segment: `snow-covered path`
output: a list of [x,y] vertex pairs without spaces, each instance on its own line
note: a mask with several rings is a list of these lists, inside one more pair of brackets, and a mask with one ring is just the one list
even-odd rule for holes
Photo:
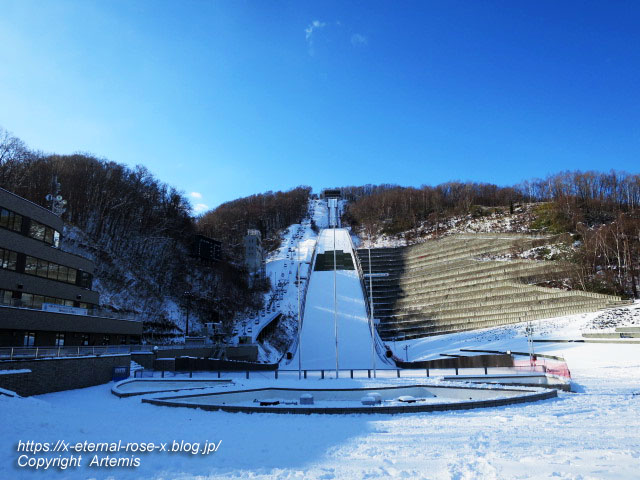
[[[303,326],[301,334],[301,348],[296,352],[296,356],[289,366],[298,366],[297,355],[301,355],[302,369],[336,369],[336,343],[334,317],[334,271],[313,271],[307,294]],[[337,295],[338,357],[339,369],[367,369],[372,367],[371,350],[371,337],[364,298],[357,270],[338,270],[335,275]],[[334,229],[325,229],[320,232],[318,239],[317,254],[334,251]],[[353,256],[352,247],[349,232],[344,229],[335,229],[335,250],[341,250]]]

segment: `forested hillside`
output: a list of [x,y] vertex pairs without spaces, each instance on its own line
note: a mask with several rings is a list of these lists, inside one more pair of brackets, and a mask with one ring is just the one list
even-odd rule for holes
[[[430,236],[443,234],[462,218],[474,219],[506,217],[508,225],[514,218],[524,223],[523,231],[542,234],[556,234],[567,233],[564,259],[575,264],[575,278],[571,279],[575,288],[632,296],[638,298],[640,263],[640,175],[621,172],[566,172],[504,188],[493,184],[451,182],[439,185],[415,188],[386,185],[342,188],[346,196],[350,201],[343,219],[357,231],[375,236],[400,234],[411,242],[421,241],[427,232]],[[511,218],[515,211],[524,213]]]
[[278,246],[280,241],[280,231],[295,223],[300,223],[307,211],[311,187],[305,186],[300,186],[287,192],[269,192],[262,194],[258,194],[228,202],[204,214],[197,222],[198,229],[206,235],[221,240],[228,246],[233,255],[240,258],[242,249],[242,239],[248,229],[257,229],[262,233],[263,245],[267,250],[272,250]]
[[[47,208],[46,195],[52,192],[54,175],[60,185],[60,192],[68,203],[62,217],[69,226],[61,248],[92,257],[96,261],[95,287],[101,294],[101,301],[105,307],[139,316],[144,320],[147,338],[153,337],[154,341],[169,341],[182,338],[186,309],[190,310],[192,317],[205,321],[220,320],[229,324],[234,316],[248,307],[257,307],[262,297],[256,292],[248,289],[239,258],[226,258],[221,262],[205,265],[188,256],[189,244],[197,228],[191,215],[189,202],[180,192],[156,179],[142,165],[133,169],[117,163],[85,154],[63,155],[46,155],[31,151],[18,139],[0,129],[0,186]],[[197,331],[200,322],[193,320],[191,331]]]

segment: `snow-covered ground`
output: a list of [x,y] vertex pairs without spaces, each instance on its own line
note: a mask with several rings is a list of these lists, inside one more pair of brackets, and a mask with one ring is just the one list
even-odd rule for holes
[[[0,396],[0,478],[14,479],[65,478],[168,479],[342,479],[385,478],[430,479],[637,479],[640,465],[640,344],[546,343],[536,345],[537,351],[566,357],[579,393],[559,393],[559,398],[525,405],[454,412],[400,415],[297,416],[262,414],[251,415],[160,407],[141,403],[139,398],[118,399],[110,393],[111,384],[23,399]],[[60,439],[68,441],[118,442],[199,442],[223,440],[216,453],[199,455],[158,452],[140,455],[141,465],[136,468],[83,468],[61,472],[38,472],[16,468],[18,440],[53,441]],[[455,352],[460,348],[527,350],[523,325],[457,334],[415,342],[409,350],[410,358]],[[237,375],[236,386],[250,387],[302,385],[306,387],[338,387],[422,380],[386,378],[375,381],[342,379],[274,380],[272,374],[255,374],[248,381]],[[591,317],[587,314],[535,323],[534,338],[569,338],[578,334]]]
[[[528,348],[526,333],[527,323],[520,323],[492,328],[445,335],[427,337],[408,341],[388,342],[388,346],[401,358],[411,361],[442,358],[441,354],[469,354],[460,349],[478,349],[527,352]],[[612,331],[610,325],[621,326],[632,326],[640,322],[640,301],[631,306],[530,322],[533,329],[533,339],[584,340],[582,332]],[[570,368],[572,363],[569,359],[577,347],[580,352],[585,350],[582,345],[575,343],[534,343],[535,352],[568,358]],[[632,342],[640,339],[621,339],[620,342]],[[584,363],[585,359],[578,359],[579,363]],[[601,326],[597,331],[594,326]],[[640,344],[637,350],[640,354]]]

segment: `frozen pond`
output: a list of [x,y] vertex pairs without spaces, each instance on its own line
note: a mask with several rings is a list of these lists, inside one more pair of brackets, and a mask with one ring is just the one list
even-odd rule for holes
[[[556,397],[556,391],[541,389],[527,389],[417,385],[368,388],[331,389],[261,388],[255,389],[145,398],[142,402],[165,406],[199,408],[207,410],[221,410],[230,412],[265,413],[333,413],[337,414],[354,413],[402,413],[489,407],[534,401]],[[379,400],[373,405],[362,404],[363,397],[375,396]],[[314,404],[307,404],[302,401],[305,396],[311,396]]]

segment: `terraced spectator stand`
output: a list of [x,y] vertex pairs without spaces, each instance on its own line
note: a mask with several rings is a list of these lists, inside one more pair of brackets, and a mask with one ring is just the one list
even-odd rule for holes
[[[626,303],[619,297],[580,291],[572,291],[536,286],[538,282],[565,277],[568,266],[558,262],[512,259],[506,256],[517,249],[523,250],[548,243],[550,238],[505,234],[462,234],[407,247],[371,249],[371,272],[386,275],[373,277],[374,316],[380,320],[379,333],[384,340],[416,338],[496,326],[558,316],[589,312]],[[361,248],[357,253],[364,272],[369,273],[369,251]],[[369,280],[364,285],[369,296]]]

